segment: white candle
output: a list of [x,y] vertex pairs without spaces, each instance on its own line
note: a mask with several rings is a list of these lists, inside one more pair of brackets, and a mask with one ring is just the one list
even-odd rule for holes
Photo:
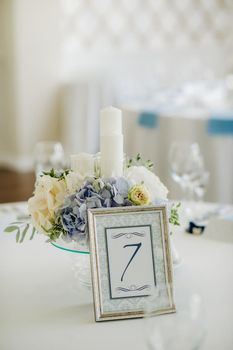
[[70,156],[71,164],[71,169],[75,172],[79,173],[80,175],[84,177],[89,176],[93,176],[94,174],[94,158],[92,154],[84,153],[78,153],[78,154]]
[[101,163],[101,177],[122,176],[123,172],[123,146],[122,123],[122,115],[121,110],[113,107],[106,107],[100,111],[100,141]]

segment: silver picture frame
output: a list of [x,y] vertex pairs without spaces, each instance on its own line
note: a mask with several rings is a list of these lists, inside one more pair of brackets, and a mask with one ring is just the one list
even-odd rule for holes
[[156,290],[162,290],[163,295],[159,296],[163,299],[163,304],[159,303],[155,306],[153,311],[154,315],[175,312],[176,310],[173,297],[173,278],[172,263],[170,251],[168,223],[166,205],[158,206],[141,206],[89,209],[88,214],[92,284],[95,316],[96,321],[102,321],[122,319],[144,317],[145,306],[148,301],[148,297]]

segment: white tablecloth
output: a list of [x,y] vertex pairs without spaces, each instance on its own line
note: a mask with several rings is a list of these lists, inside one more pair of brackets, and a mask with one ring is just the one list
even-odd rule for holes
[[168,156],[170,147],[172,142],[181,141],[196,142],[199,144],[204,156],[206,167],[210,174],[210,178],[205,200],[213,202],[233,203],[233,134],[209,134],[207,130],[207,121],[209,114],[202,112],[192,114],[183,112],[179,114],[178,112],[169,113],[161,112],[158,118],[157,123],[154,127],[150,128],[139,125],[138,120],[140,112],[133,110],[125,110],[123,114],[124,130],[124,150],[127,155],[133,156],[139,153],[146,159],[152,160],[155,165],[155,171],[170,190],[170,198],[181,198],[181,191],[179,187],[172,179],[170,173]]
[[[16,244],[13,234],[3,233],[3,229],[19,212],[24,210],[25,204],[15,204],[14,206],[10,205],[0,206],[0,350],[49,350],[53,349],[62,350],[66,349],[73,350],[79,349],[86,350],[100,349],[113,350],[125,349],[146,350],[144,331],[144,320],[141,319],[95,323],[94,318],[91,294],[87,291],[74,288],[74,279],[71,264],[70,253],[59,250],[44,242],[44,237],[38,236],[32,241],[27,240],[22,244]],[[203,294],[206,312],[207,337],[203,349],[208,350],[233,350],[233,334],[232,330],[233,318],[233,306],[232,302],[233,288],[233,244],[206,238],[205,235],[199,236],[193,236],[185,233],[181,227],[173,236],[175,244],[183,260],[183,264],[174,270],[175,288],[185,294],[188,287]]]

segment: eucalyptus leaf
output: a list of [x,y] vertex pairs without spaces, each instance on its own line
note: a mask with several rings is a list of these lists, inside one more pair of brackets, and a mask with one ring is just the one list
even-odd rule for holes
[[24,224],[24,222],[22,221],[15,221],[17,222],[12,222],[11,225],[17,225]]
[[19,229],[18,226],[9,226],[5,228],[4,231],[5,232],[9,233]]
[[30,239],[31,240],[32,240],[36,232],[35,226],[34,228],[33,226],[32,233]]
[[20,237],[20,229],[18,229],[16,236],[16,241],[18,244]]
[[30,226],[31,225],[27,224],[24,229],[22,233],[21,239],[20,239],[19,243],[22,243],[24,240],[26,234]]

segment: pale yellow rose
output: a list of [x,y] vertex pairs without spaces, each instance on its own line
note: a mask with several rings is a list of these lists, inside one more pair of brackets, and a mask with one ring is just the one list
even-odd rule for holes
[[64,203],[64,199],[67,194],[67,188],[65,180],[59,180],[46,175],[39,178],[36,184],[34,196],[28,200],[28,209],[31,216],[31,220],[34,227],[40,232],[47,234],[46,230],[48,230],[52,227],[52,223],[55,217],[55,210],[59,207]]
[[128,199],[134,203],[136,205],[146,205],[150,203],[150,195],[145,185],[141,184],[140,185],[136,185],[132,187],[129,191],[128,195]]

